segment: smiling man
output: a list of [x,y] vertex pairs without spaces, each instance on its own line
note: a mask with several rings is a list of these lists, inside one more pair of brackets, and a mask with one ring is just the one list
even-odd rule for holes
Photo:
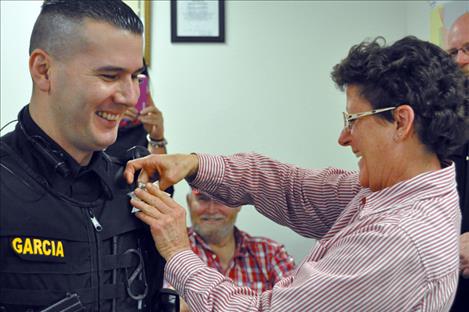
[[448,311],[454,298],[459,272],[458,245],[460,218],[454,163],[446,160],[449,153],[463,143],[464,121],[469,91],[464,87],[465,77],[447,53],[435,45],[409,36],[387,46],[379,39],[354,45],[345,59],[334,67],[332,77],[337,86],[346,91],[344,126],[339,137],[339,144],[349,148],[358,158],[358,172],[334,168],[318,169],[305,169],[282,163],[257,154],[237,154],[233,156],[215,156],[199,154],[159,156],[154,155],[128,162],[125,174],[129,183],[134,180],[136,170],[144,169],[139,178],[142,182],[158,171],[162,189],[185,178],[195,187],[228,206],[251,204],[262,214],[302,235],[320,240],[292,274],[281,280],[270,290],[259,293],[245,287],[238,287],[220,273],[210,269],[194,254],[187,239],[184,208],[148,182],[147,191],[138,190],[132,203],[142,211],[137,216],[151,227],[157,249],[166,260],[165,277],[194,311]]
[[187,195],[187,200],[192,226],[188,231],[192,250],[210,267],[214,268],[232,280],[239,286],[246,286],[258,292],[271,289],[275,283],[284,277],[295,268],[293,258],[289,256],[282,245],[270,239],[263,237],[254,237],[245,232],[238,229],[235,225],[236,219],[241,207],[229,207],[215,200],[195,189]]
[[136,104],[139,94],[139,75],[143,69],[142,46],[143,25],[136,14],[120,0],[45,0],[31,35],[29,65],[33,86],[31,101],[19,112],[16,129],[1,138],[0,241],[0,311],[38,311],[64,300],[61,307],[79,306],[88,311],[150,311],[155,304],[162,281],[162,260],[152,247],[151,235],[145,226],[132,215],[127,195],[129,188],[119,188],[115,177],[124,164],[110,158],[102,151],[116,140],[118,125],[125,111]]

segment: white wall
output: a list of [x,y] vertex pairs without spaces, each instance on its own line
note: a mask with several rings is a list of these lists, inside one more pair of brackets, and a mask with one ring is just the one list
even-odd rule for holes
[[407,34],[413,35],[421,39],[426,40],[430,40],[430,19],[432,7],[430,4],[431,1],[407,1],[405,4],[406,30]]
[[[152,68],[154,93],[158,104],[164,113],[170,152],[203,152],[219,154],[229,154],[241,151],[253,151],[265,154],[279,160],[310,168],[332,166],[356,169],[356,160],[348,150],[339,146],[337,140],[342,124],[341,112],[345,109],[344,94],[337,90],[329,77],[333,65],[345,57],[350,47],[366,38],[382,35],[391,42],[407,34],[406,27],[408,20],[405,2],[346,1],[342,2],[309,1],[228,1],[226,5],[226,44],[171,44],[170,39],[169,2],[157,2],[155,8],[155,23],[153,29],[153,64]],[[299,262],[313,244],[311,240],[304,239],[288,229],[276,225],[260,215],[251,207],[245,207],[238,218],[238,225],[252,234],[266,235],[284,243]],[[184,204],[185,185],[177,186],[176,200]],[[418,1],[413,5],[411,14],[418,13]]]
[[[169,152],[200,152],[220,154],[230,154],[242,151],[253,151],[265,154],[279,160],[305,167],[337,166],[352,169],[356,169],[356,160],[349,151],[336,143],[342,124],[341,113],[345,107],[344,94],[337,90],[329,77],[332,67],[344,57],[351,46],[365,39],[381,35],[391,42],[410,33],[428,39],[428,23],[420,20],[429,18],[426,12],[429,3],[420,1],[395,2],[351,1],[226,1],[226,44],[171,44],[170,39],[170,14],[169,1],[157,1],[153,7],[152,90],[158,106],[164,113]],[[37,2],[1,1],[1,125],[16,117],[18,110],[28,102],[31,90],[29,74],[27,70],[27,49],[29,36],[39,7]],[[274,224],[260,215],[251,207],[245,207],[239,215],[238,226],[252,234],[269,236],[285,244],[298,263],[315,243],[297,235],[290,230]],[[184,205],[187,185],[181,183],[176,186],[176,200]]]
[[[32,84],[28,68],[28,58],[29,40],[34,23],[40,10],[41,1],[0,1],[0,45],[1,49],[0,60],[1,60],[0,89],[1,100],[0,104],[0,123],[2,127],[9,121],[16,119],[18,113],[21,107],[28,103],[30,99],[32,88]],[[2,131],[3,134],[15,128],[13,123]]]

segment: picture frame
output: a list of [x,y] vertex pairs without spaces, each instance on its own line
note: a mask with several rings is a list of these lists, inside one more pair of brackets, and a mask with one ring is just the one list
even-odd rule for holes
[[143,53],[147,67],[150,67],[151,63],[151,36],[152,14],[152,1],[146,0],[123,0],[139,17],[141,19],[144,26],[144,49]]
[[171,39],[172,43],[187,42],[199,43],[203,42],[212,43],[225,43],[225,0],[171,0]]

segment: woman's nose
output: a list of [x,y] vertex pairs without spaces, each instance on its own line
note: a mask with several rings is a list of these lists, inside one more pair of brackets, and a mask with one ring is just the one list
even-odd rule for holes
[[342,146],[349,146],[350,144],[350,131],[348,128],[344,128],[341,132],[338,139],[338,144]]

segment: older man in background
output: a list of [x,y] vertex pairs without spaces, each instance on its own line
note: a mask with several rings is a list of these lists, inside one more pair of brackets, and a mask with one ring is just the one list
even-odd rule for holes
[[[457,293],[451,311],[467,311],[469,308],[469,185],[468,181],[469,177],[468,173],[469,169],[468,163],[469,159],[469,144],[466,142],[458,151],[451,156],[456,165],[458,189],[460,200],[460,206],[462,214],[462,221],[460,241],[460,276]],[[452,26],[448,34],[447,43],[448,52],[460,67],[466,76],[469,76],[469,12],[466,12],[457,19]]]
[[[231,280],[240,287],[245,286],[260,293],[264,291],[272,289],[276,282],[287,276],[289,272],[293,270],[295,266],[293,258],[288,255],[283,245],[264,237],[254,237],[245,232],[238,229],[235,225],[236,220],[241,207],[229,207],[196,189],[192,190],[186,197],[192,225],[188,230],[188,236],[192,251],[196,254],[210,267],[216,270]],[[181,299],[180,312],[186,312],[190,310],[185,301]]]
[[271,289],[275,283],[284,277],[294,269],[294,262],[292,257],[288,255],[283,245],[264,237],[254,237],[245,232],[238,229],[235,225],[236,219],[241,207],[231,208],[194,188],[193,191],[187,195],[187,199],[192,225],[188,230],[190,244],[193,251],[208,265],[231,279],[239,286],[246,286],[256,291],[260,292]]

